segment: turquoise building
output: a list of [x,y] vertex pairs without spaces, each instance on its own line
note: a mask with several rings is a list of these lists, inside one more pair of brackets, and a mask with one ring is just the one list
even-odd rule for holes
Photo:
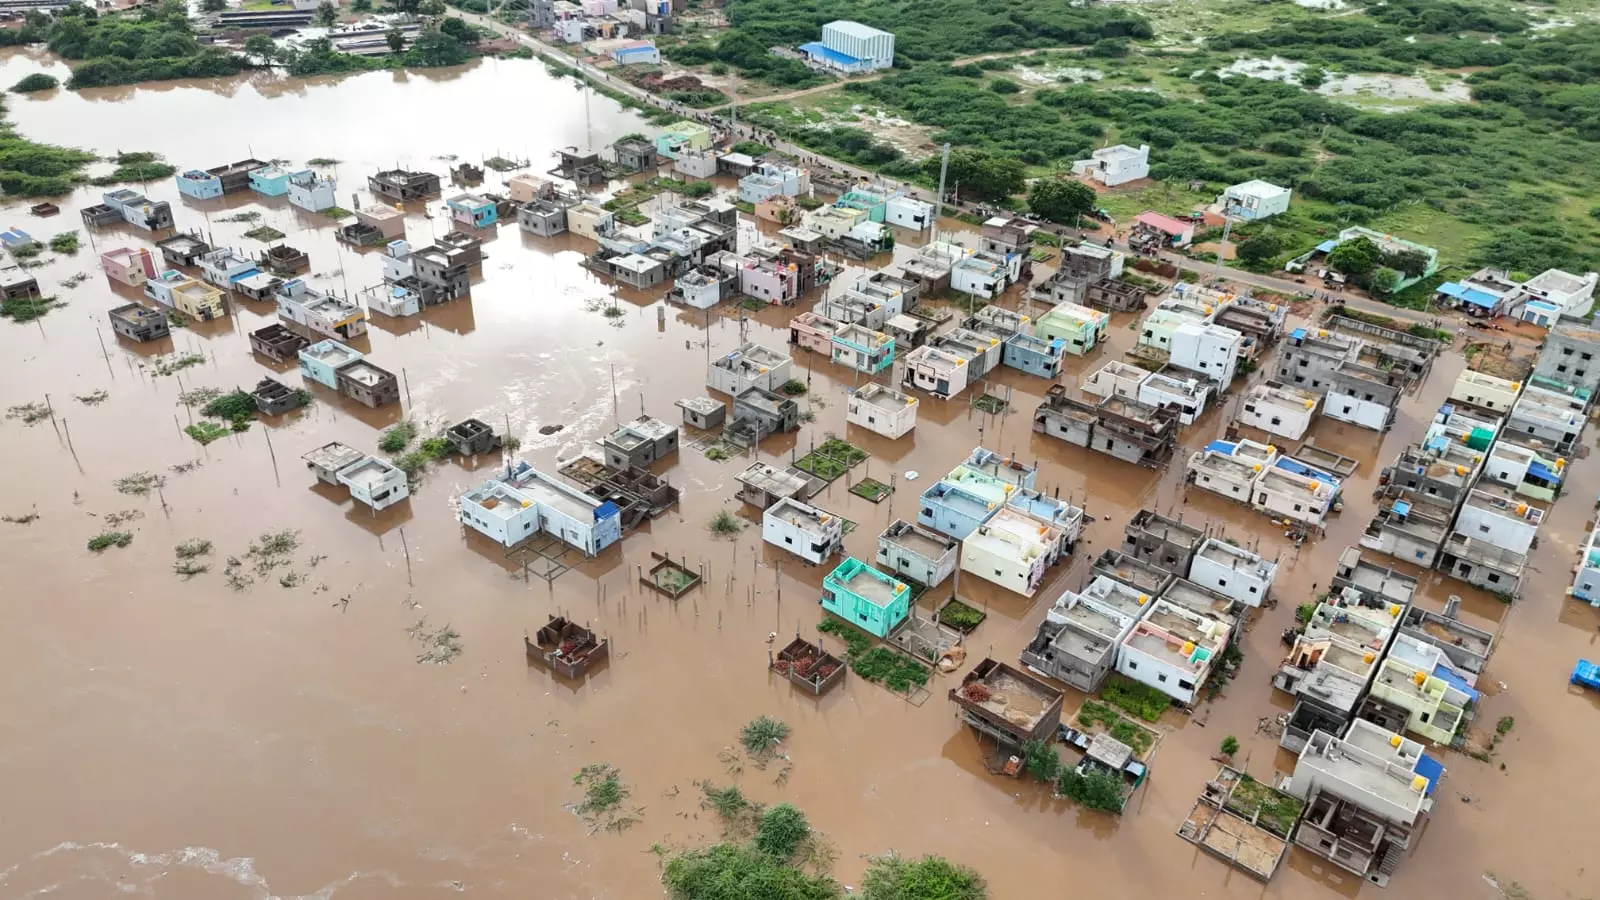
[[912,593],[907,585],[850,556],[823,579],[823,592],[821,603],[824,609],[877,637],[886,638],[909,614]]

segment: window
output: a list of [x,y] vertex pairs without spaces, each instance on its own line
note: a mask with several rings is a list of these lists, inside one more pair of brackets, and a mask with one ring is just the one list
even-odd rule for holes
[[1179,679],[1178,684],[1181,689],[1192,691],[1194,688],[1194,683],[1183,679]]
[[789,545],[793,546],[793,541],[792,537],[786,536],[784,538],[784,542]]
[[1562,352],[1564,356],[1571,356],[1574,351],[1571,347],[1562,348]]
[[1593,359],[1593,354],[1589,352],[1584,352],[1580,354],[1581,360],[1585,361],[1589,361]]
[[1137,669],[1137,661],[1130,659],[1128,661],[1128,667],[1131,669]]
[[1364,399],[1369,402],[1374,401],[1374,395],[1371,393],[1367,393],[1364,395]]
[[1498,584],[1501,580],[1501,576],[1497,573],[1489,573],[1487,576],[1487,580],[1491,583]]
[[1352,410],[1351,406],[1346,405],[1342,409],[1344,414],[1350,414]]
[[1297,503],[1298,504],[1294,504],[1294,511],[1298,512],[1303,511],[1302,505]]
[[1430,714],[1425,712],[1420,714],[1419,721],[1426,724],[1429,720]]
[[1480,533],[1489,533],[1490,529],[1489,525],[1485,524],[1480,524],[1479,529]]
[[1220,577],[1217,581],[1218,586],[1222,587],[1226,587],[1227,584],[1226,579]]
[[1320,380],[1313,379],[1311,383],[1313,388],[1320,386]]
[[1297,365],[1302,368],[1306,367],[1308,364],[1308,360],[1303,358],[1297,361]]
[[1557,372],[1561,373],[1565,373],[1568,367],[1564,364],[1556,366]]
[[1250,586],[1248,589],[1249,593],[1254,594],[1258,592],[1258,588],[1254,586]]
[[1276,426],[1281,424],[1281,418],[1277,416],[1273,416],[1271,419],[1271,424]]

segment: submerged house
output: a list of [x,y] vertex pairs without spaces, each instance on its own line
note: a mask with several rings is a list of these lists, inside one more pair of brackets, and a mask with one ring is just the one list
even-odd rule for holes
[[1145,612],[1151,596],[1109,577],[1096,575],[1080,592],[1065,591],[1054,603],[1033,638],[1021,653],[1021,661],[1031,669],[1088,693],[1097,691],[1114,667],[1119,646]]
[[405,472],[386,460],[372,456],[365,456],[360,460],[338,470],[336,476],[339,482],[347,487],[352,498],[376,510],[381,510],[400,502],[409,496],[409,481]]
[[226,315],[227,311],[222,292],[177,270],[164,270],[144,283],[145,295],[160,304],[177,310],[187,316],[201,320],[212,320]]
[[839,517],[791,498],[785,498],[767,508],[763,514],[763,540],[767,543],[788,551],[813,565],[821,564],[835,553],[843,550],[843,520]]
[[109,315],[111,325],[116,334],[134,341],[143,342],[157,339],[168,336],[170,332],[167,314],[163,310],[149,308],[137,303],[129,303],[110,310]]
[[457,517],[462,524],[507,547],[514,547],[540,533],[547,534],[592,557],[621,539],[621,511],[612,501],[600,501],[558,478],[541,473],[522,460],[515,466],[504,480],[496,478],[460,496]]
[[911,592],[907,585],[852,557],[848,557],[836,568],[824,577],[821,602],[824,609],[879,638],[886,638],[909,614]]
[[608,467],[625,471],[634,468],[645,468],[677,450],[679,436],[677,426],[653,417],[643,415],[619,426],[599,441]]
[[1214,672],[1230,639],[1236,619],[1224,613],[1205,613],[1162,597],[1154,601],[1148,611],[1123,640],[1117,662],[1117,672],[1156,689],[1184,706],[1192,706],[1206,682]]
[[894,389],[874,383],[870,383],[850,393],[847,405],[846,421],[892,439],[899,438],[915,428],[919,401],[915,398]]
[[396,169],[381,171],[368,177],[368,188],[374,195],[394,201],[402,202],[422,199],[440,194],[440,177],[433,173]]
[[120,189],[103,194],[103,204],[117,211],[123,221],[145,231],[159,231],[174,228],[174,220],[169,202],[163,201],[151,201],[143,195],[128,189]]
[[877,562],[882,569],[928,587],[938,585],[953,574],[958,564],[959,542],[955,539],[904,520],[897,519],[878,536]]
[[1058,557],[1061,530],[1007,506],[996,511],[965,538],[962,545],[961,568],[977,577],[990,581],[1016,593],[1031,597],[1040,585],[1047,567]]
[[304,280],[296,278],[285,282],[278,287],[277,310],[279,318],[288,324],[311,334],[336,339],[348,339],[366,333],[368,324],[366,311],[359,303],[325,292],[312,289]]
[[754,343],[747,343],[736,350],[712,361],[708,369],[707,385],[713,389],[732,396],[737,396],[752,386],[775,392],[791,378],[792,360],[788,355]]

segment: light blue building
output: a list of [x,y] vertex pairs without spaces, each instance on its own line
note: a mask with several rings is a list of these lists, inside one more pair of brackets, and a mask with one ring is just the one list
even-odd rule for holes
[[456,222],[476,228],[486,228],[497,223],[498,217],[496,204],[484,197],[474,194],[464,194],[451,199],[446,202],[451,218]]
[[303,377],[334,390],[339,389],[336,372],[339,368],[364,358],[364,354],[338,342],[328,339],[298,350],[299,368]]
[[1002,364],[1030,374],[1050,379],[1056,378],[1061,371],[1066,342],[1061,339],[1050,339],[1019,332],[1005,339],[1002,354]]
[[833,205],[841,208],[865,211],[869,222],[881,223],[885,222],[886,209],[889,198],[886,194],[858,188],[849,191],[842,195]]
[[980,525],[985,523],[1003,506],[1015,487],[1002,479],[959,465],[955,470],[922,493],[917,523],[955,538],[964,540]]
[[291,173],[276,165],[269,165],[249,172],[249,182],[251,189],[265,196],[285,196],[288,192]]
[[317,212],[334,207],[336,203],[336,180],[331,176],[322,176],[309,169],[289,174],[287,181],[287,191],[290,204],[311,212]]
[[177,187],[180,194],[196,199],[210,199],[222,196],[224,192],[221,179],[212,173],[202,170],[188,170],[175,176]]
[[821,604],[825,610],[880,638],[886,638],[909,614],[911,591],[906,584],[852,557],[848,557],[835,569],[824,577]]

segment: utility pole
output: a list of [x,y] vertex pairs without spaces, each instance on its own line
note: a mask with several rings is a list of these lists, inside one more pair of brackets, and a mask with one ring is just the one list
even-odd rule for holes
[[1216,263],[1213,276],[1213,282],[1220,281],[1233,217],[1232,212],[1233,208],[1230,203],[1224,207],[1223,215],[1224,219],[1224,230],[1218,250]]
[[936,198],[936,210],[933,225],[933,241],[939,241],[939,226],[942,214],[945,191],[946,178],[951,148],[948,142],[943,145],[939,186]]

